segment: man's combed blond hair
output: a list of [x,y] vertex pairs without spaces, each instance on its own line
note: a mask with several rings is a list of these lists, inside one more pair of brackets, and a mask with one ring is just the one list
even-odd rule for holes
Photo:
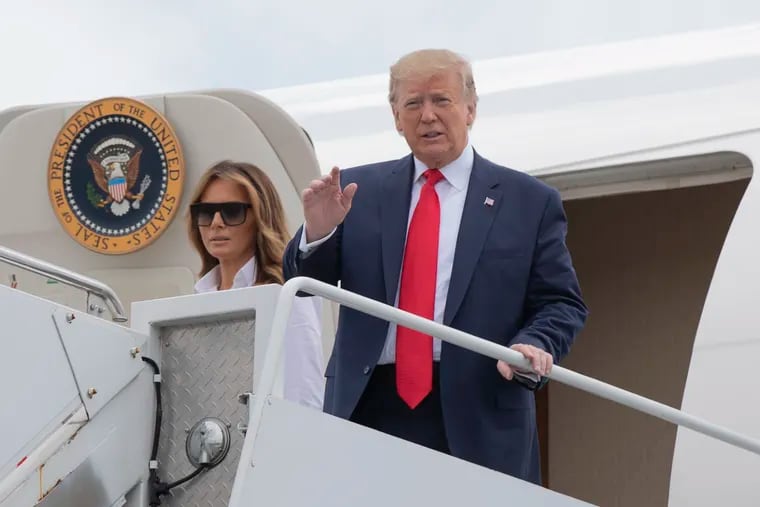
[[402,56],[395,64],[390,67],[390,78],[388,99],[391,104],[395,104],[398,85],[401,81],[412,78],[429,77],[452,69],[457,71],[462,80],[464,97],[476,103],[478,99],[471,65],[467,59],[452,51],[445,49],[421,49]]

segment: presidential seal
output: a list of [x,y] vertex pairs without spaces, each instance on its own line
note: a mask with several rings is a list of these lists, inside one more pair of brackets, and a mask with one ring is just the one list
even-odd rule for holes
[[180,143],[167,120],[147,104],[128,98],[107,98],[87,104],[70,117],[58,134],[51,152],[48,170],[48,188],[51,205],[65,231],[82,246],[101,254],[127,254],[148,246],[164,232],[175,216],[181,199],[185,169]]

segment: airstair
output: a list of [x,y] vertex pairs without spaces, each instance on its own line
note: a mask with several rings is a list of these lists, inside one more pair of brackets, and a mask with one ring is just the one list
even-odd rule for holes
[[[0,249],[0,260],[82,289],[89,295],[86,309],[75,309],[5,286],[0,286],[0,314],[6,346],[0,431],[0,507],[60,506],[109,507],[260,505],[297,506],[385,506],[389,505],[484,506],[522,505],[559,507],[591,504],[375,431],[282,399],[282,354],[285,326],[294,299],[299,290],[429,334],[470,350],[523,367],[529,366],[521,354],[493,343],[309,278],[296,278],[281,286],[272,285],[133,303],[129,325],[125,324],[124,309],[111,289],[97,281],[8,249]],[[551,379],[709,436],[759,455],[760,442],[680,411],[558,366],[554,367]]]

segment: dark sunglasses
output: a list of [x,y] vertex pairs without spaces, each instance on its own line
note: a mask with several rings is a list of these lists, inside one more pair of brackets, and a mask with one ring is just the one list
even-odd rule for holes
[[247,210],[252,207],[249,203],[237,202],[228,202],[224,203],[197,203],[191,204],[190,209],[192,222],[194,226],[210,226],[217,212],[219,212],[225,225],[230,226],[236,226],[244,223],[247,216]]

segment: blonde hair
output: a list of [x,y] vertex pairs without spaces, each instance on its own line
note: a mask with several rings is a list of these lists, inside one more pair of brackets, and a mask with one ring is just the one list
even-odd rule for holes
[[404,80],[415,77],[430,77],[449,70],[456,70],[462,80],[464,98],[472,100],[475,105],[478,99],[472,68],[468,60],[455,52],[445,49],[421,49],[402,56],[390,69],[389,90],[388,99],[391,104],[395,104],[398,84]]
[[[209,185],[216,179],[224,179],[239,184],[248,194],[251,206],[251,211],[256,228],[255,235],[252,239],[257,268],[254,285],[270,283],[284,283],[282,268],[282,259],[289,236],[287,229],[284,209],[278,194],[270,178],[259,168],[251,164],[226,160],[211,166],[201,177],[192,196],[190,204],[198,203]],[[202,266],[199,275],[204,276],[220,262],[210,255],[203,244],[198,227],[194,227],[189,212],[187,218],[188,233],[192,244],[201,257]]]

